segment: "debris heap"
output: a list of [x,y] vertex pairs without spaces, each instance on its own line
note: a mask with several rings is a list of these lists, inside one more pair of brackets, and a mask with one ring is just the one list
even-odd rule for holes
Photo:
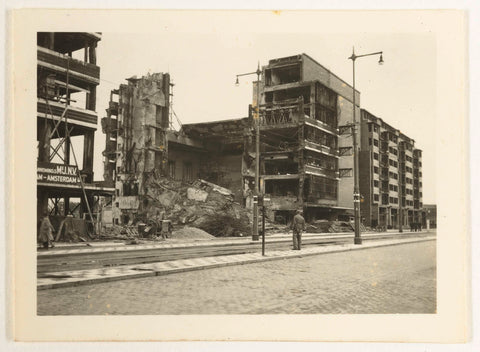
[[138,213],[140,218],[169,219],[176,228],[186,225],[200,229],[216,237],[227,236],[243,236],[250,232],[250,223],[248,211],[234,201],[234,194],[229,190],[212,183],[199,179],[191,183],[187,183],[170,179],[153,177],[147,180],[145,196],[143,203],[143,211]]
[[[321,220],[317,220],[307,225],[306,232],[313,233],[337,233],[350,232],[354,231],[354,227],[353,223],[348,222],[344,221],[335,221]],[[363,233],[367,229],[360,223],[360,229]]]

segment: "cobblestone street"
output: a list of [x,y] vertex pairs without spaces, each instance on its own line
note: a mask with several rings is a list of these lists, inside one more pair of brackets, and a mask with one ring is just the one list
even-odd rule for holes
[[374,313],[436,313],[436,241],[424,242],[291,259],[188,272],[142,279],[127,280],[93,285],[37,291],[38,315],[113,315],[202,314],[335,314]]

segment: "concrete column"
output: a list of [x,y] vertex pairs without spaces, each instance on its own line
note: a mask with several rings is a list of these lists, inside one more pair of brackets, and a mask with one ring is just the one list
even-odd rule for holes
[[90,88],[90,92],[88,93],[87,94],[87,102],[86,109],[93,111],[96,111],[96,86],[92,85]]
[[89,183],[93,182],[93,167],[94,145],[94,131],[89,129],[84,135],[84,139],[83,162],[83,171],[87,173],[88,175],[86,182]]
[[95,41],[95,43],[89,46],[89,63],[92,64],[96,65],[96,48],[97,44]]
[[48,211],[48,193],[45,189],[39,188],[37,186],[37,220],[38,220],[42,217],[44,213]]
[[67,197],[64,197],[64,214],[62,215],[67,216],[69,212],[69,199],[71,198]]
[[64,143],[64,156],[65,164],[69,164],[70,162],[70,155],[71,143],[69,138],[67,138]]
[[88,62],[88,44],[85,40],[84,51],[84,61],[87,62]]
[[50,32],[49,35],[49,43],[48,47],[50,50],[54,50],[54,36],[55,36],[54,32]]
[[52,128],[51,124],[49,122],[41,121],[40,124],[39,134],[38,138],[39,142],[39,146],[38,150],[39,152],[38,157],[38,161],[45,162],[49,162],[50,152],[50,145],[51,143],[50,136]]

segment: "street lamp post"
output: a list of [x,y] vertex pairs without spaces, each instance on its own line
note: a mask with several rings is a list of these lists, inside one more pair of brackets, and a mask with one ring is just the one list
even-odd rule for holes
[[262,72],[258,62],[257,70],[254,72],[245,73],[236,75],[236,80],[235,85],[238,86],[239,85],[239,81],[238,77],[243,76],[255,74],[257,75],[257,82],[256,91],[257,95],[254,118],[255,123],[256,139],[255,169],[255,191],[253,205],[253,216],[252,241],[259,241],[258,226],[259,217],[258,204],[258,200],[260,195],[259,186],[260,158],[260,76]]
[[357,139],[357,132],[356,109],[355,78],[355,62],[357,58],[376,55],[380,55],[379,64],[382,65],[383,63],[383,52],[378,52],[360,55],[355,55],[354,49],[353,47],[352,54],[348,59],[352,60],[353,70],[353,116],[352,133],[353,141],[354,163],[354,223],[355,236],[354,237],[354,244],[361,245],[362,241],[360,233],[360,201],[359,178],[359,151]]

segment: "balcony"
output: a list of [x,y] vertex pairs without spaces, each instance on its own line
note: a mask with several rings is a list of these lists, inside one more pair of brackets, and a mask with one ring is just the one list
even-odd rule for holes
[[271,103],[265,104],[263,114],[261,114],[260,125],[267,127],[292,127],[297,126],[299,122],[302,115],[300,111],[300,103],[296,100],[290,100],[280,103]]
[[305,165],[305,173],[308,174],[325,177],[333,179],[337,179],[339,177],[339,173],[337,171],[329,169],[310,163],[307,162]]
[[298,57],[293,57],[285,60],[281,60],[277,62],[270,62],[268,66],[265,69],[265,86],[268,87],[272,86],[285,84],[299,82],[301,79],[301,59]]
[[337,157],[338,158],[339,153],[337,149],[323,145],[317,143],[309,140],[305,140],[304,143],[306,149],[331,156]]
[[[75,123],[79,125],[96,129],[97,125],[97,121],[98,117],[96,112],[92,111],[71,106],[69,106],[65,116],[68,120],[69,123]],[[65,109],[65,105],[54,101],[48,100],[48,107],[45,99],[37,99],[37,117],[43,117],[52,118],[52,114],[54,120],[60,120],[63,114]]]
[[320,120],[314,119],[310,117],[306,114],[304,117],[306,124],[320,129],[336,136],[339,132],[337,128],[335,128]]
[[68,71],[71,75],[81,79],[90,83],[99,84],[100,73],[100,69],[98,66],[75,59],[69,57],[69,56],[44,48],[39,46],[37,49],[37,55],[38,65],[49,68],[53,70],[65,73]]

